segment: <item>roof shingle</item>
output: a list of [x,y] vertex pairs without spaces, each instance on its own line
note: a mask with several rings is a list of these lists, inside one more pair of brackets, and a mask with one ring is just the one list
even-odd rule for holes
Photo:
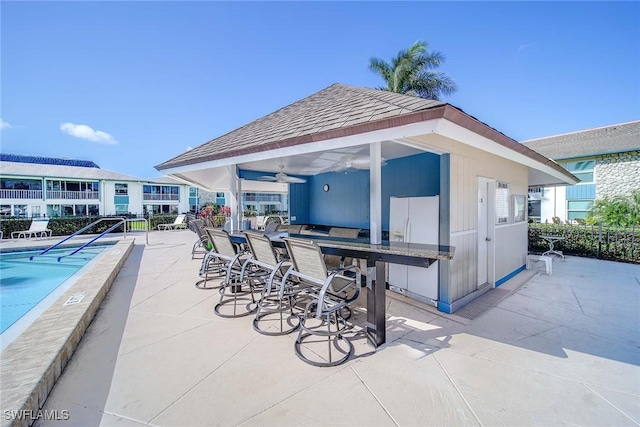
[[400,94],[366,88],[355,87],[336,83],[318,92],[269,114],[158,165],[157,168],[167,168],[177,164],[196,163],[205,158],[209,160],[228,157],[240,150],[257,147],[303,135],[310,135],[317,132],[345,128],[350,126],[428,109],[447,104],[443,102],[412,97]]
[[523,141],[522,144],[552,159],[564,159],[640,150],[640,121],[630,122],[548,137]]

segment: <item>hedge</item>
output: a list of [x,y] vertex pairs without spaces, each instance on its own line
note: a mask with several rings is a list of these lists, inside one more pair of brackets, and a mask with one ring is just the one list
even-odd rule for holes
[[549,249],[549,243],[538,236],[547,235],[561,236],[565,239],[556,243],[555,247],[566,254],[640,264],[640,228],[636,227],[628,228],[581,225],[547,224],[529,224],[529,252],[543,252]]
[[[81,234],[99,234],[105,231],[116,223],[115,218],[122,218],[118,216],[116,217],[78,217],[52,218],[49,220],[48,227],[52,232],[52,236],[67,236],[72,234],[86,226],[103,218],[114,218],[114,221],[103,221]],[[11,239],[11,232],[29,230],[32,219],[24,218],[0,219],[0,229],[3,233],[4,239]],[[173,223],[178,215],[155,215],[146,218],[149,223],[149,230],[157,230],[157,224]],[[128,230],[134,229],[141,230],[140,224],[134,224],[128,225]],[[122,225],[111,231],[114,232],[123,232]]]

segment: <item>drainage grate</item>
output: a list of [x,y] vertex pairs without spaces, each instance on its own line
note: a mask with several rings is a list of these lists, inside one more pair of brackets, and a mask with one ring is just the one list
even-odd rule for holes
[[496,288],[487,292],[462,308],[454,312],[455,315],[471,320],[474,320],[488,310],[496,306],[499,302],[510,294],[510,290]]

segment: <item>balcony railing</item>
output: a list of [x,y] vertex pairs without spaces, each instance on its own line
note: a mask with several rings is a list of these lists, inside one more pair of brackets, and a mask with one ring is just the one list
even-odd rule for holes
[[46,195],[47,199],[58,199],[81,200],[99,200],[99,191],[51,191],[47,190]]
[[177,194],[143,194],[143,200],[146,201],[179,201],[179,195]]
[[2,189],[0,192],[0,199],[42,199],[43,195],[42,190],[20,190],[6,189]]
[[243,197],[245,202],[280,202],[281,200],[281,196],[277,194],[263,194],[259,195],[244,195]]

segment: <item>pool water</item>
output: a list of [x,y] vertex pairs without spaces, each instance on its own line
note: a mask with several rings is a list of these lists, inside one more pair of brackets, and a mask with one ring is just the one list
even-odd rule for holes
[[86,248],[74,255],[57,260],[59,256],[68,254],[75,249],[63,249],[51,251],[45,255],[35,257],[32,262],[29,257],[41,251],[12,252],[0,254],[0,333],[5,331],[56,289],[70,278],[97,255],[103,251],[106,246],[95,246]]

